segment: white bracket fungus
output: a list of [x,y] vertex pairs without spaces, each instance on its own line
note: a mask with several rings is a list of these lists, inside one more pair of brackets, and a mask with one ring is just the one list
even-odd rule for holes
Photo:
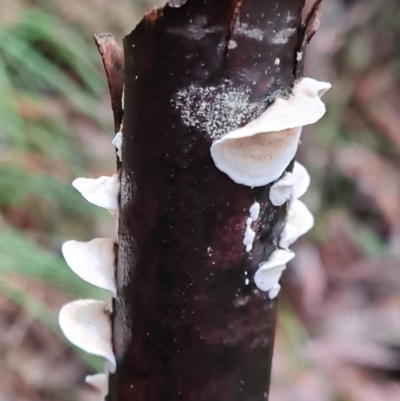
[[303,165],[296,161],[294,164],[293,173],[298,179],[294,185],[293,190],[292,196],[292,200],[296,200],[300,198],[305,194],[308,189],[310,185],[311,179],[309,174],[305,167]]
[[286,172],[283,177],[279,180],[273,185],[270,190],[270,197],[271,203],[275,206],[280,206],[287,202],[291,197],[293,192],[293,188],[298,181],[299,177],[294,174],[290,172]]
[[287,202],[290,199],[295,200],[299,198],[304,195],[308,188],[310,184],[310,177],[307,171],[304,166],[297,162],[295,162],[294,165],[293,172],[286,172],[281,179],[271,186],[270,193],[270,200],[274,206],[280,206]]
[[85,382],[96,388],[100,393],[102,399],[103,399],[107,396],[108,392],[108,375],[105,373],[99,373],[101,374],[89,375],[85,377]]
[[102,176],[96,179],[86,178],[78,178],[74,180],[72,184],[82,195],[88,202],[111,211],[118,211],[118,197],[120,189],[118,174],[116,174],[110,177],[106,176]]
[[62,248],[62,252],[66,262],[73,272],[86,281],[100,288],[110,291],[114,297],[116,296],[115,265],[114,240],[110,238],[101,238],[99,239],[94,239],[88,242],[68,241],[63,244]]
[[275,299],[279,294],[281,289],[281,285],[278,283],[276,283],[268,293],[270,299]]
[[292,259],[293,259],[295,255],[292,251],[288,250],[281,249],[277,249],[272,253],[270,257],[267,261],[260,264],[258,269],[255,274],[254,279],[256,285],[261,291],[268,292],[273,291],[269,295],[271,299],[272,299],[275,294],[278,289],[277,289],[276,285],[278,284],[283,272],[286,268],[286,264]]
[[113,144],[117,151],[117,155],[120,161],[122,161],[122,143],[123,137],[122,130],[120,130],[115,136],[111,143]]
[[325,114],[325,106],[320,97],[332,86],[328,83],[316,81],[310,78],[303,78],[294,85],[292,94],[286,99],[277,97],[268,109],[256,119],[245,126],[230,132],[214,142],[211,147],[211,155],[217,168],[226,174],[236,183],[254,187],[266,185],[279,178],[295,155],[299,143],[302,127],[316,122]]
[[112,347],[111,319],[109,315],[106,311],[107,304],[103,301],[89,300],[77,300],[64,305],[61,309],[59,315],[59,325],[64,334],[71,343],[89,353],[106,359],[109,371],[113,373],[116,369],[116,362]]
[[312,214],[304,203],[299,200],[295,200],[291,205],[289,209],[288,214],[287,221],[281,236],[279,244],[282,248],[287,248],[296,241],[299,237],[303,235],[311,229],[314,225],[314,218]]

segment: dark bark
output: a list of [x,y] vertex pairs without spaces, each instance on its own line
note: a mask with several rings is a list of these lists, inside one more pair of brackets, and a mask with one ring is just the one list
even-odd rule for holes
[[[250,121],[265,110],[278,92],[289,93],[303,66],[296,60],[297,52],[305,49],[307,30],[300,19],[305,0],[187,0],[149,13],[133,32],[124,39],[125,69],[125,105],[121,176],[121,190],[117,274],[118,295],[115,301],[113,319],[114,348],[117,359],[117,373],[111,377],[109,400],[114,401],[199,401],[268,400],[276,314],[275,302],[255,287],[253,276],[260,263],[268,258],[275,249],[286,218],[286,206],[274,207],[269,201],[269,186],[252,189],[235,183],[215,167],[210,155],[211,141]],[[260,219],[253,225],[256,235],[252,251],[247,253],[242,242],[250,207],[256,200],[261,206]],[[113,107],[117,122],[119,111]]]

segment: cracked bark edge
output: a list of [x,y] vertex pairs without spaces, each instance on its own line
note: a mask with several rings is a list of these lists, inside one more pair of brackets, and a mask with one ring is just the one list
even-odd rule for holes
[[116,134],[119,131],[122,123],[123,115],[122,105],[123,85],[123,81],[124,55],[122,50],[112,35],[103,33],[95,35],[94,39],[100,53],[106,73],[108,82],[114,119],[114,129]]
[[[305,54],[306,48],[317,31],[319,27],[322,13],[320,11],[320,7],[323,0],[315,0],[310,10],[303,21],[302,26],[299,32],[299,38],[298,45],[296,49],[296,61],[294,69],[294,73],[297,78],[301,77],[302,72],[304,67]],[[297,54],[301,53],[302,57],[301,60],[297,60]]]
[[[269,200],[270,185],[255,189],[236,184],[215,167],[210,155],[210,148],[213,138],[247,123],[262,113],[279,93],[289,93],[297,77],[296,52],[302,31],[301,14],[305,0],[244,0],[236,13],[231,10],[240,2],[233,0],[189,0],[178,8],[166,6],[147,14],[131,34],[124,38],[125,66],[125,99],[123,157],[121,171],[121,197],[118,241],[117,290],[113,318],[114,349],[117,360],[117,373],[110,379],[110,401],[202,401],[259,401],[268,399],[277,303],[256,288],[253,277],[259,265],[275,250],[286,219],[286,206],[274,207]],[[242,242],[250,207],[257,201],[261,206],[260,217],[254,226],[256,233],[253,249],[248,254]],[[273,35],[285,29],[296,29],[285,43],[272,43]]]

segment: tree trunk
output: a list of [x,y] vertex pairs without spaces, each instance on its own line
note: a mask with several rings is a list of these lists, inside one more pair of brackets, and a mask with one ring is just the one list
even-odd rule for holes
[[[258,117],[273,101],[277,93],[289,94],[301,71],[298,54],[303,51],[311,30],[301,23],[304,0],[182,0],[149,13],[124,41],[125,71],[125,108],[124,112],[117,273],[117,294],[113,310],[113,344],[117,362],[117,372],[111,376],[109,401],[169,401],[232,400],[259,401],[268,399],[276,315],[276,302],[256,287],[253,278],[260,263],[268,259],[277,246],[286,219],[287,205],[274,207],[269,200],[270,185],[254,188],[237,184],[215,166],[210,154],[212,141]],[[261,211],[252,226],[256,236],[250,251],[243,243],[250,208],[258,202]]]
[[95,37],[107,72],[115,123],[118,174],[95,179],[79,178],[72,183],[89,202],[109,210],[119,218],[118,238],[100,238],[87,242],[67,241],[61,249],[70,268],[83,279],[110,292],[114,298],[110,320],[110,305],[102,301],[78,300],[64,305],[59,314],[59,325],[72,344],[106,359],[106,373],[86,377],[110,401],[259,401],[268,399],[276,315],[276,297],[280,289],[279,281],[286,264],[295,255],[287,247],[313,226],[313,216],[299,199],[309,186],[309,176],[303,167],[294,161],[302,126],[316,122],[326,112],[320,97],[331,85],[300,77],[304,50],[318,25],[318,0],[302,22],[303,0],[171,0],[164,8],[150,12],[125,40],[123,53],[111,35],[103,34]]

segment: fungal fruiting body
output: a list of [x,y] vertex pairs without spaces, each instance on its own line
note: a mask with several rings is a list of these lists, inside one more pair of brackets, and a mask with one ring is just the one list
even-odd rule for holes
[[99,238],[88,242],[68,241],[63,244],[62,249],[63,256],[71,270],[84,280],[98,287],[110,291],[114,297],[116,294],[116,288],[114,270],[115,259],[114,248],[115,240],[111,238]]
[[122,161],[122,139],[123,141],[122,131],[120,130],[115,136],[113,140],[112,139],[112,143],[115,147],[117,151],[117,155],[119,160]]
[[290,206],[288,213],[287,221],[283,231],[281,235],[279,245],[283,248],[287,248],[291,245],[301,236],[308,232],[314,225],[314,218],[312,214],[307,207],[303,202],[299,200],[295,200]]
[[252,249],[256,233],[255,232],[252,228],[252,223],[256,220],[258,219],[260,211],[260,203],[256,202],[250,207],[249,211],[250,217],[247,218],[246,223],[246,227],[243,242],[244,247],[245,245],[246,252],[250,252]]
[[118,209],[119,180],[117,174],[110,177],[106,176],[102,176],[96,179],[86,178],[79,178],[74,180],[72,184],[82,195],[88,202],[111,211],[117,211]]
[[[59,315],[59,325],[64,334],[71,343],[88,353],[105,358],[105,373],[86,377],[86,382],[96,388],[101,395],[101,399],[105,398],[108,392],[108,373],[116,371],[116,362],[112,345],[112,334],[110,312],[110,303],[96,300],[77,300],[64,305],[61,309]],[[109,291],[114,298],[116,294],[115,271],[115,254],[114,250],[116,239],[112,238],[98,238],[88,242],[70,241],[65,242],[62,247],[62,252],[66,262],[73,272],[87,282],[100,288]],[[106,209],[114,215],[118,215],[120,186],[119,176],[116,174],[110,177],[103,176],[96,179],[80,178],[73,181],[73,185],[82,195],[86,200],[95,205]],[[113,143],[117,148],[117,154],[120,154],[120,148],[122,140],[121,135],[117,135]]]
[[[272,289],[273,291],[272,295],[275,295],[277,289],[277,283],[278,285],[283,272],[286,268],[286,264],[296,255],[290,250],[276,249],[267,261],[260,264],[258,269],[254,277],[255,284],[261,291],[270,292]],[[270,298],[272,298],[270,293]]]
[[211,155],[217,168],[226,174],[236,183],[252,187],[267,185],[280,177],[296,154],[300,138],[302,127],[316,122],[325,114],[325,106],[320,97],[332,86],[328,83],[321,82],[308,78],[302,78],[294,85],[292,94],[286,99],[278,97],[259,117],[242,127],[228,133],[221,138],[213,142],[211,149]]
[[[300,163],[294,162],[293,171],[286,171],[296,154],[303,126],[317,122],[325,114],[325,106],[320,98],[332,85],[309,78],[303,78],[295,83],[292,93],[286,98],[276,97],[273,103],[260,116],[243,127],[230,132],[213,142],[211,149],[211,155],[217,168],[227,175],[236,183],[252,187],[271,185],[269,194],[270,202],[276,207],[288,204],[287,220],[279,240],[279,244],[266,261],[262,262],[255,274],[254,281],[258,289],[268,293],[271,300],[278,296],[281,287],[279,281],[287,263],[294,257],[294,253],[288,249],[291,244],[313,227],[314,219],[307,207],[298,199],[304,195],[310,184],[310,177],[306,169]],[[256,233],[252,228],[253,219],[251,215],[246,221],[243,243],[248,253],[252,250]]]
[[90,300],[77,300],[64,305],[61,309],[59,315],[59,324],[64,334],[70,342],[88,353],[102,357],[106,359],[109,371],[114,372],[116,368],[115,357],[113,353],[111,339],[111,325],[106,303],[102,301]]
[[108,375],[104,373],[99,373],[101,374],[90,375],[86,376],[85,381],[87,383],[96,388],[100,393],[102,399],[103,399],[107,396],[108,392]]
[[305,167],[296,161],[294,164],[293,172],[285,172],[281,179],[272,185],[270,191],[270,197],[271,203],[275,206],[280,206],[287,202],[290,199],[294,200],[298,199],[305,194],[310,184],[310,177]]

